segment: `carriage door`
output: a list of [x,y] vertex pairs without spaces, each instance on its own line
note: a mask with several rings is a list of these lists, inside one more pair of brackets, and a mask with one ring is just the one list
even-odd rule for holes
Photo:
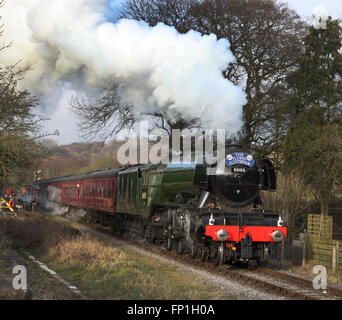
[[140,180],[141,190],[140,195],[141,211],[141,215],[146,217],[149,215],[148,208],[148,171],[146,170],[141,170],[143,171],[139,171]]

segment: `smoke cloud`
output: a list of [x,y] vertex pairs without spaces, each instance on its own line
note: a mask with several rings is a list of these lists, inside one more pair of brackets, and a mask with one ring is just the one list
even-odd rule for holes
[[[202,36],[193,30],[181,36],[176,30],[161,23],[152,28],[143,22],[123,19],[114,23],[108,22],[108,12],[117,8],[114,1],[98,0],[10,0],[0,10],[0,14],[5,24],[5,32],[2,40],[14,42],[8,52],[0,54],[0,64],[7,65],[20,60],[24,63],[30,64],[33,70],[29,72],[21,85],[39,94],[47,101],[51,91],[57,91],[69,84],[68,90],[95,92],[113,83],[120,83],[120,94],[123,102],[132,104],[137,114],[151,113],[162,110],[172,119],[176,120],[180,116],[185,119],[199,118],[205,123],[206,127],[228,129],[230,134],[235,134],[240,130],[242,123],[242,107],[246,102],[245,95],[241,88],[223,78],[222,72],[235,60],[229,48],[229,42],[223,39],[217,40],[216,35]],[[50,98],[47,105],[50,110],[58,108],[59,102]]]

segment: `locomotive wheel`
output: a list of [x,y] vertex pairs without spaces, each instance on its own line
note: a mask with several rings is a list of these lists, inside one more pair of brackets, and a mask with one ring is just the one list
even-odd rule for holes
[[177,249],[177,254],[182,255],[184,254],[185,248],[184,241],[180,239],[179,241],[178,239],[177,246],[178,244]]
[[216,253],[215,262],[214,262],[216,266],[219,266],[223,264],[225,260],[224,247],[223,243],[221,243],[217,248]]
[[261,255],[262,256],[258,257],[256,261],[258,266],[262,268],[265,267],[266,257],[267,256],[265,244],[262,244]]
[[191,259],[195,259],[197,256],[197,254],[198,252],[196,247],[195,244],[192,244],[189,249],[189,251],[188,255]]
[[174,240],[172,238],[168,237],[166,241],[166,248],[169,252],[170,251],[173,249]]
[[258,260],[257,258],[257,263],[258,267],[263,268],[265,267],[265,261],[264,260],[259,258]]
[[209,253],[209,249],[207,247],[203,247],[201,250],[200,255],[200,261],[202,262],[206,262],[208,259]]
[[237,253],[236,251],[232,251],[231,260],[230,258],[230,263],[231,265],[235,265],[237,262]]

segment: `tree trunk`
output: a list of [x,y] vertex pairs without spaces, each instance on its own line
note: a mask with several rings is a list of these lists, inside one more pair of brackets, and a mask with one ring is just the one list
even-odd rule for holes
[[329,197],[324,195],[321,195],[320,199],[319,197],[321,216],[321,221],[320,225],[319,238],[323,237],[324,239],[327,235],[326,234],[322,234],[323,232],[322,230],[324,229],[323,226],[324,225],[329,212]]
[[320,201],[320,207],[321,215],[324,216],[328,216],[329,210],[329,199],[327,198],[321,198]]

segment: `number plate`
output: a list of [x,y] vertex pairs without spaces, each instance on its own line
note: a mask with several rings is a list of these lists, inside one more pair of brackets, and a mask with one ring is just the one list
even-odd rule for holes
[[234,168],[231,170],[235,173],[245,173],[246,171],[246,169],[244,168]]

